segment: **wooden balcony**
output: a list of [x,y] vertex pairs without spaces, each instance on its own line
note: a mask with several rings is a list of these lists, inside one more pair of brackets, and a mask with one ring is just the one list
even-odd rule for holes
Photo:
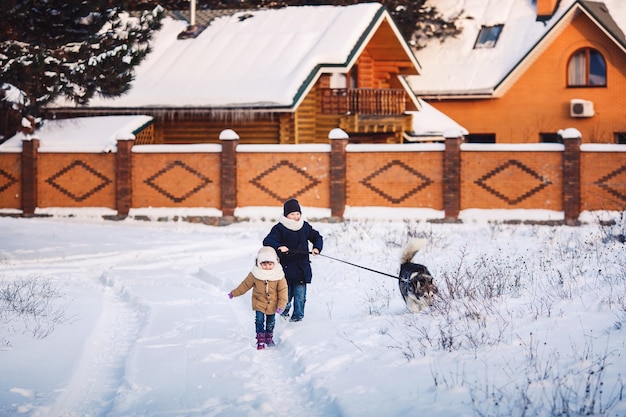
[[401,89],[321,89],[322,101],[322,113],[327,114],[350,114],[368,116],[395,116],[402,115],[406,109],[406,92]]

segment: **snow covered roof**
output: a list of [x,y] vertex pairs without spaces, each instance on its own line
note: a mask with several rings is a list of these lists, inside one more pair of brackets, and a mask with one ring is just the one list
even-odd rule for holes
[[412,120],[412,132],[404,137],[411,142],[434,140],[443,140],[445,131],[454,130],[465,136],[470,132],[455,121],[423,100],[418,99],[420,104],[420,112],[408,112],[413,115]]
[[[136,78],[129,93],[115,99],[94,98],[89,104],[89,108],[183,107],[188,108],[292,108],[298,105],[322,72],[346,72],[352,66],[371,37],[382,22],[392,18],[380,3],[365,3],[346,6],[304,6],[265,10],[246,10],[213,19],[205,30],[193,39],[177,39],[178,34],[186,30],[187,22],[166,17],[162,29],[155,35],[152,51],[136,70]],[[397,36],[404,46],[415,67],[420,68],[417,60],[398,32]],[[57,103],[56,107],[75,107],[69,103]],[[391,27],[397,32],[396,26],[392,22]]]
[[[550,36],[557,33],[560,28],[568,23],[576,12],[583,12],[595,21],[616,44],[626,51],[626,40],[623,33],[626,29],[626,0],[605,0],[601,3],[577,0],[561,0],[555,13],[550,20],[538,21],[535,0],[466,0],[462,2],[455,0],[428,0],[447,18],[462,16],[456,21],[462,26],[462,33],[456,38],[447,39],[443,42],[436,40],[430,41],[426,47],[416,52],[417,57],[424,67],[420,75],[406,77],[416,94],[422,97],[465,95],[487,96],[501,94],[520,73],[524,62],[531,62],[540,54],[542,44],[550,41]],[[482,26],[505,25],[494,48],[473,48]]]
[[21,152],[23,140],[40,139],[39,152],[48,152],[97,153],[116,151],[117,140],[123,140],[134,139],[134,136],[152,122],[153,117],[142,115],[135,116],[108,116],[90,117],[56,120],[46,120],[41,128],[31,135],[26,135],[22,133],[18,133],[0,145],[0,152]]

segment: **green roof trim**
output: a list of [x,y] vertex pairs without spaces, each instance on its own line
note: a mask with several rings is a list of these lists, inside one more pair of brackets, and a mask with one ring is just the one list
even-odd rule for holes
[[340,64],[317,64],[302,83],[295,95],[290,106],[293,108],[300,99],[321,68],[344,67],[353,59],[357,52],[361,47],[365,40],[369,35],[373,28],[387,8],[381,5],[379,9],[365,31],[361,35],[349,54],[346,61]]
[[151,119],[140,126],[131,132],[134,135],[136,135],[142,131],[149,126],[153,124],[154,120],[152,117]]

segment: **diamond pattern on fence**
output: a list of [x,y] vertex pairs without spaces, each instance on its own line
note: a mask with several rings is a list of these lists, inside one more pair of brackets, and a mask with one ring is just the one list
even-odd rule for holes
[[[412,195],[416,194],[433,183],[433,180],[399,160],[392,160],[369,175],[360,181],[360,183],[385,199],[395,204],[401,203]],[[419,181],[415,186],[410,177],[417,178]],[[407,181],[399,181],[397,179],[407,177]],[[393,183],[393,187],[389,186]]]
[[623,184],[626,184],[626,165],[622,165],[622,166],[597,180],[594,184],[598,186],[607,192],[616,197],[620,199],[621,201],[626,202],[626,189]]
[[[82,202],[108,185],[113,181],[86,163],[80,160],[76,160],[45,180],[45,182],[73,200],[77,202]],[[76,178],[92,177],[96,182],[95,186],[88,181],[83,181],[77,182]],[[84,188],[82,184],[88,184],[92,186]]]
[[[281,202],[291,198],[295,198],[318,185],[320,181],[292,163],[286,160],[282,160],[249,181],[256,187]],[[289,194],[278,194],[278,188],[275,184],[282,183],[286,177],[295,174],[296,178],[289,181],[296,186],[301,185],[301,187]]]
[[[494,169],[475,181],[476,184],[498,198],[512,205],[518,204],[552,184],[552,182],[542,176],[518,160],[509,160]],[[511,181],[502,181],[497,178],[503,176],[516,177],[516,184],[529,184],[531,187],[533,183],[538,185],[529,189],[517,190],[510,187],[506,190],[502,189],[502,185],[507,185]],[[531,178],[530,179],[518,177],[521,175]]]
[[4,170],[0,169],[0,192],[2,192],[6,190],[14,184],[18,182],[18,180],[10,174]]
[[[144,183],[151,187],[167,198],[177,203],[182,202],[208,185],[212,183],[212,181],[196,170],[179,160],[172,162],[145,180]],[[172,182],[166,180],[166,177],[172,177],[178,178],[174,185],[181,186],[181,189],[174,189]]]

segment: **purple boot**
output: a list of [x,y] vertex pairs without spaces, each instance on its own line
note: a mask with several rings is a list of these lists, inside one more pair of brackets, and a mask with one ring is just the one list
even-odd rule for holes
[[268,347],[272,347],[275,346],[275,342],[273,340],[273,332],[266,332],[265,335],[265,343]]
[[266,342],[265,333],[263,332],[259,333],[257,333],[257,350],[261,350],[265,348],[265,340]]

